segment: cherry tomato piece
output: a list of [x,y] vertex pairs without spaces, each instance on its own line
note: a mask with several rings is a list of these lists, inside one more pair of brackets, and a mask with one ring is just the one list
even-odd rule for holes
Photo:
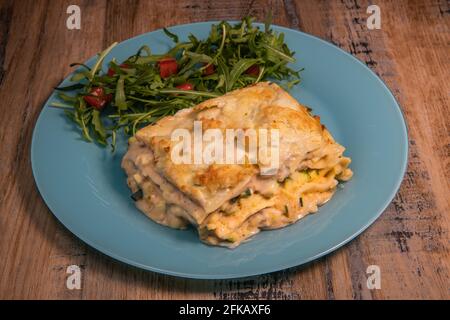
[[211,63],[208,67],[203,70],[203,75],[208,76],[215,73],[215,66],[212,64]]
[[100,87],[93,87],[89,93],[91,95],[85,96],[83,98],[87,104],[98,110],[102,110],[106,105],[106,104],[112,100],[112,94],[105,94],[104,88]]
[[175,87],[182,90],[193,90],[194,88],[195,87],[191,84],[189,83],[186,83],[182,84]]
[[170,58],[164,58],[159,61],[159,69],[161,78],[166,78],[172,75],[177,73],[178,69],[178,65],[177,64],[176,59],[172,58],[168,57]]
[[245,73],[246,74],[254,76],[258,76],[260,72],[260,68],[257,64],[253,65],[246,70]]
[[[111,77],[115,75],[116,73],[114,69],[110,68],[109,67],[107,74],[107,75]],[[118,67],[123,68],[127,69],[131,67],[128,64],[124,63],[122,64]]]

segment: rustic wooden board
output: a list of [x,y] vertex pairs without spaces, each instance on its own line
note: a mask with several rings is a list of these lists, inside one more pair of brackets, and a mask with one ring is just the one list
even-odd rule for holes
[[[379,0],[382,20],[381,30],[367,30],[366,23],[368,1],[356,0],[328,1],[275,1],[236,1],[232,0],[212,1],[191,0],[179,1],[81,1],[24,1],[2,0],[0,4],[0,182],[0,298],[21,299],[41,298],[46,299],[175,299],[235,299],[337,299],[450,298],[449,218],[450,208],[450,7],[448,1],[395,1]],[[185,280],[143,271],[117,262],[89,248],[63,227],[48,210],[35,187],[30,165],[30,141],[34,124],[44,102],[52,90],[70,71],[68,64],[74,61],[83,61],[111,43],[165,26],[206,20],[235,19],[250,14],[262,19],[270,9],[273,13],[274,23],[307,32],[332,42],[362,60],[386,82],[400,102],[409,126],[410,144],[409,166],[400,191],[380,219],[358,238],[336,252],[308,265],[244,280],[210,281]],[[67,290],[66,285],[66,267],[74,263],[82,268],[82,290]],[[78,4],[82,11],[82,29],[69,31],[65,26],[68,4]],[[373,264],[381,267],[381,290],[369,290],[366,285],[366,267]]]

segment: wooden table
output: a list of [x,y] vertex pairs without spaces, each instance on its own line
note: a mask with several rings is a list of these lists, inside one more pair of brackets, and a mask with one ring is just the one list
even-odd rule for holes
[[[448,1],[374,1],[381,8],[381,30],[369,30],[366,25],[368,1],[358,0],[326,1],[236,1],[232,0],[212,1],[195,0],[175,1],[80,1],[24,1],[2,0],[0,4],[0,158],[0,298],[87,299],[172,299],[176,298],[197,299],[339,299],[450,298],[449,220],[450,208],[450,9]],[[84,244],[63,227],[49,211],[36,189],[30,166],[30,142],[33,128],[43,104],[53,89],[70,71],[69,62],[84,61],[114,41],[119,41],[166,26],[206,20],[235,19],[250,14],[262,19],[272,9],[275,23],[315,35],[331,42],[363,61],[386,82],[400,103],[409,126],[409,165],[400,191],[383,215],[363,234],[341,249],[308,265],[244,280],[220,281],[201,281],[181,279],[144,271],[114,261]],[[67,290],[66,285],[66,267],[73,264],[81,266],[82,290]],[[68,4],[79,4],[82,15],[81,30],[66,29],[67,10]],[[368,290],[366,267],[377,264],[381,270],[381,290]]]

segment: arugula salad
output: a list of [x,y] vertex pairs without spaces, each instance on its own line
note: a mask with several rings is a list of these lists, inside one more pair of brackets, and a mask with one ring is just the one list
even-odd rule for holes
[[70,80],[75,84],[57,88],[60,101],[52,103],[52,106],[64,108],[65,113],[79,126],[83,138],[88,141],[115,148],[117,133],[121,130],[128,135],[133,135],[139,128],[153,123],[163,117],[174,114],[181,109],[191,107],[207,99],[222,95],[230,91],[266,80],[275,81],[288,89],[300,82],[299,70],[294,70],[287,64],[295,62],[294,55],[284,41],[284,34],[274,32],[270,27],[270,21],[266,21],[264,31],[253,24],[253,18],[247,17],[233,25],[225,21],[212,25],[208,38],[203,40],[190,33],[187,41],[180,41],[177,35],[164,28],[165,33],[174,43],[173,47],[164,54],[153,54],[149,46],[142,46],[137,53],[122,61],[110,60],[107,72],[101,71],[105,58],[118,43],[114,43],[98,55],[95,64],[91,67],[81,63],[72,63],[78,68]]

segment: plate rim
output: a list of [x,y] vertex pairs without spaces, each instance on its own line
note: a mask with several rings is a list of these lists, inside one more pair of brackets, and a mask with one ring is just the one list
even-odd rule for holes
[[[407,122],[402,109],[398,101],[386,83],[371,69],[359,59],[334,44],[314,35],[298,30],[274,24],[270,27],[275,27],[281,31],[285,31],[297,33],[305,37],[318,41],[322,44],[337,50],[347,58],[357,63],[372,75],[387,93],[394,104],[396,113],[400,116],[401,128],[404,140],[404,151],[402,154],[403,160],[398,178],[391,192],[390,196],[386,198],[379,211],[374,214],[368,222],[342,241],[327,249],[315,255],[297,262],[295,258],[291,261],[277,267],[267,268],[263,271],[217,274],[187,273],[158,268],[137,262],[122,256],[82,236],[77,232],[71,230],[60,218],[55,212],[43,192],[43,188],[39,181],[35,161],[36,145],[35,141],[37,128],[42,120],[45,108],[50,102],[55,91],[52,90],[39,112],[39,115],[34,125],[31,142],[30,157],[32,172],[35,184],[40,195],[45,204],[54,217],[71,233],[84,243],[112,259],[145,270],[181,278],[205,280],[240,279],[267,274],[295,267],[303,266],[338,249],[356,238],[377,220],[384,212],[392,201],[399,190],[406,173],[409,157],[409,138]],[[174,25],[165,28],[184,28],[194,25],[209,25],[220,22],[220,20],[212,20]],[[122,45],[138,37],[152,34],[153,33],[162,32],[162,27],[151,31],[145,32],[119,42]],[[73,72],[65,76],[61,83],[65,81]],[[230,23],[238,22],[238,20],[224,20]],[[254,25],[262,26],[263,24],[255,21]],[[88,61],[94,58],[95,55],[83,61]]]

